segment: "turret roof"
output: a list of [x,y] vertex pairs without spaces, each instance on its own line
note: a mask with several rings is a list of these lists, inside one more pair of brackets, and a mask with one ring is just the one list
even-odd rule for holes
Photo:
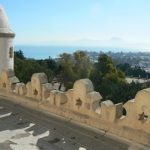
[[3,36],[1,37],[6,36],[12,36],[13,37],[15,35],[10,28],[8,20],[8,18],[3,7],[1,5],[0,8],[0,36]]

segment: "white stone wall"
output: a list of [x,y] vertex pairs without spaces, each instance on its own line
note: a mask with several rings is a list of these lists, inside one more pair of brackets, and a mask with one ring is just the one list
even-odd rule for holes
[[9,50],[10,52],[10,47],[13,47],[13,38],[7,37],[0,37],[0,73],[3,69],[7,70],[10,69],[14,70],[14,55],[13,53],[12,58],[10,58],[10,54]]

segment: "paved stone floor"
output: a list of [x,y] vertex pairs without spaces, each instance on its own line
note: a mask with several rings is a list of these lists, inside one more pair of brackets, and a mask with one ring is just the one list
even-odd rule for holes
[[115,138],[110,137],[102,132],[100,133],[93,131],[89,129],[78,126],[74,124],[69,121],[65,121],[59,118],[52,116],[47,116],[34,111],[29,110],[21,107],[21,106],[8,102],[2,98],[0,98],[0,150],[150,150],[150,148],[135,144],[129,142],[125,140],[119,140]]

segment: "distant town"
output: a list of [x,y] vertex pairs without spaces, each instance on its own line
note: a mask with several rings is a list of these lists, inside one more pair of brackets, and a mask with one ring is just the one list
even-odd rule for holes
[[[108,51],[110,52],[105,52],[105,54],[106,54],[111,57],[116,64],[117,66],[128,65],[130,66],[132,70],[138,70],[142,70],[142,72],[143,76],[142,77],[141,73],[134,75],[130,74],[130,75],[131,76],[126,78],[128,83],[135,82],[142,83],[149,82],[150,76],[150,52],[114,52]],[[97,60],[99,55],[104,53],[103,51],[98,52],[100,53],[96,52],[87,52],[87,53],[91,60],[95,62],[95,60]],[[125,71],[124,69],[123,71]],[[136,71],[138,72],[140,71]]]
[[[116,64],[120,64],[127,63],[131,65],[131,67],[139,67],[149,73],[150,73],[150,52],[113,52],[109,51],[111,52],[105,52],[105,55],[106,54],[112,58],[116,63]],[[99,52],[87,52],[91,60],[97,60],[97,59],[99,55],[100,54],[104,53],[104,52],[100,51],[102,52],[97,53]]]

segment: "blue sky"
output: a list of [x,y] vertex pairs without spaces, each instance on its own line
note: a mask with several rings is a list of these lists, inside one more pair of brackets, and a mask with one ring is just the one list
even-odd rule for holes
[[28,44],[37,43],[45,43],[51,41],[71,41],[83,39],[106,40],[114,37],[118,37],[134,43],[143,43],[150,44],[150,0],[0,0],[1,5],[4,7],[7,13],[11,27],[16,34],[15,42],[18,44],[30,43]]

